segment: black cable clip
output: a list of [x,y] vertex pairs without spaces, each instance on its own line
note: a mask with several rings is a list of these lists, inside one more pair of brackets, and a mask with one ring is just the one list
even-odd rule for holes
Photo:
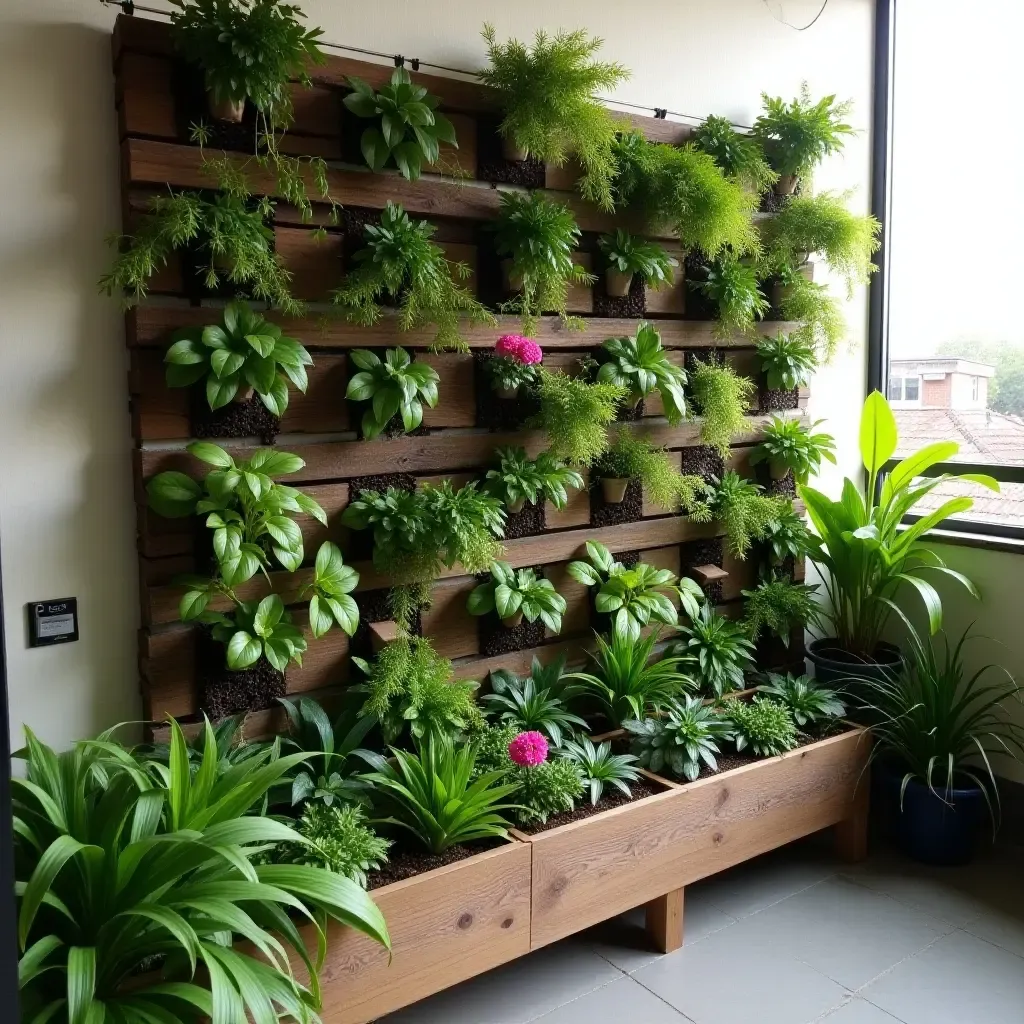
[[420,69],[420,62],[418,58],[412,58],[410,62],[411,62],[412,68],[414,72],[418,72]]
[[119,0],[118,6],[125,15],[132,16],[135,12],[135,6],[133,0]]
[[654,108],[654,118],[663,120],[667,118],[667,108]]
[[393,57],[394,63],[395,68],[404,68],[405,64],[405,56],[398,54]]

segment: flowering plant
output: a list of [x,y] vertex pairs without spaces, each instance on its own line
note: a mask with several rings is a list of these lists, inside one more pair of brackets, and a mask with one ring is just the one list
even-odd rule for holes
[[493,386],[498,389],[512,390],[524,385],[532,384],[536,379],[537,372],[535,368],[542,362],[543,354],[541,347],[531,339],[510,333],[499,338],[495,346],[494,354],[488,362],[488,370],[492,379]]
[[549,748],[548,742],[544,735],[537,731],[528,731],[519,734],[510,743],[508,749],[509,756],[515,764],[525,768],[533,767],[542,763],[546,760]]

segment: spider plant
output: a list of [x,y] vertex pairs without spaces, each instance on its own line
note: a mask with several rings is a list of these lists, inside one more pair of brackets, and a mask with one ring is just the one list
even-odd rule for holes
[[562,675],[565,663],[564,655],[546,667],[534,656],[530,677],[520,678],[506,669],[493,670],[490,676],[492,692],[481,698],[481,702],[489,712],[496,715],[501,723],[514,725],[521,731],[537,731],[547,734],[555,747],[561,747],[566,734],[571,735],[577,727],[586,728],[586,721],[568,710],[568,703],[581,692],[579,687],[566,684]]
[[628,798],[632,796],[628,783],[640,777],[639,769],[635,766],[638,758],[631,754],[612,754],[611,742],[605,741],[596,746],[587,736],[577,741],[565,741],[564,757],[578,765],[590,794],[591,804],[596,805],[602,798],[606,784],[612,785]]

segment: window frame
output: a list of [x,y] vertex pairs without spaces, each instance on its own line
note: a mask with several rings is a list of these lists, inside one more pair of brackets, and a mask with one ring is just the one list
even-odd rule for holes
[[[890,343],[889,331],[890,263],[886,228],[891,223],[892,189],[894,79],[896,55],[896,18],[897,0],[876,0],[873,81],[874,88],[872,138],[871,212],[882,225],[881,244],[874,261],[879,268],[869,286],[869,313],[867,363],[868,392],[878,391],[883,395],[888,396]],[[1000,537],[1024,542],[1024,526],[988,523],[959,518],[944,521],[944,542],[955,542],[956,537]],[[983,473],[1002,483],[1024,484],[1024,466],[959,462],[937,464],[922,476],[936,476],[946,473]],[[918,521],[921,517],[908,514],[904,520],[907,524]],[[891,469],[898,460],[892,460],[884,469]]]

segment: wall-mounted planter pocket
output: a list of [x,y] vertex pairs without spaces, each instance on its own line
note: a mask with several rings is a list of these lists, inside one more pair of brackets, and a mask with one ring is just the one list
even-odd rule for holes
[[197,628],[196,633],[196,660],[200,707],[214,722],[232,714],[261,710],[274,706],[276,699],[286,694],[285,674],[276,669],[263,657],[249,668],[238,671],[227,670],[225,663],[225,647],[213,639],[207,629]]
[[[591,526],[602,527],[637,521],[643,518],[643,501],[642,486],[639,480],[628,480],[620,499],[615,500],[618,496],[618,487],[612,488],[610,493],[606,493],[605,481],[595,476],[590,481]],[[610,486],[615,481],[608,480]]]
[[216,104],[206,89],[204,72],[200,66],[183,60],[174,60],[172,78],[176,129],[179,143],[193,145],[192,126],[201,123],[209,134],[206,148],[212,151],[217,149],[253,153],[257,136],[257,111],[248,99],[238,108],[231,104]]
[[215,410],[210,410],[205,391],[205,381],[201,381],[189,388],[190,404],[190,425],[192,436],[199,438],[231,438],[258,437],[263,444],[272,444],[280,430],[280,419],[268,410],[258,394],[248,389],[249,397],[241,388],[235,400]]
[[[546,171],[542,161],[527,155],[525,159],[511,159],[506,154],[506,145],[498,131],[499,120],[495,118],[481,117],[478,123],[478,147],[477,176],[478,180],[496,183],[516,185],[527,189],[539,189],[545,186]],[[514,157],[521,157],[521,153],[514,153]]]

